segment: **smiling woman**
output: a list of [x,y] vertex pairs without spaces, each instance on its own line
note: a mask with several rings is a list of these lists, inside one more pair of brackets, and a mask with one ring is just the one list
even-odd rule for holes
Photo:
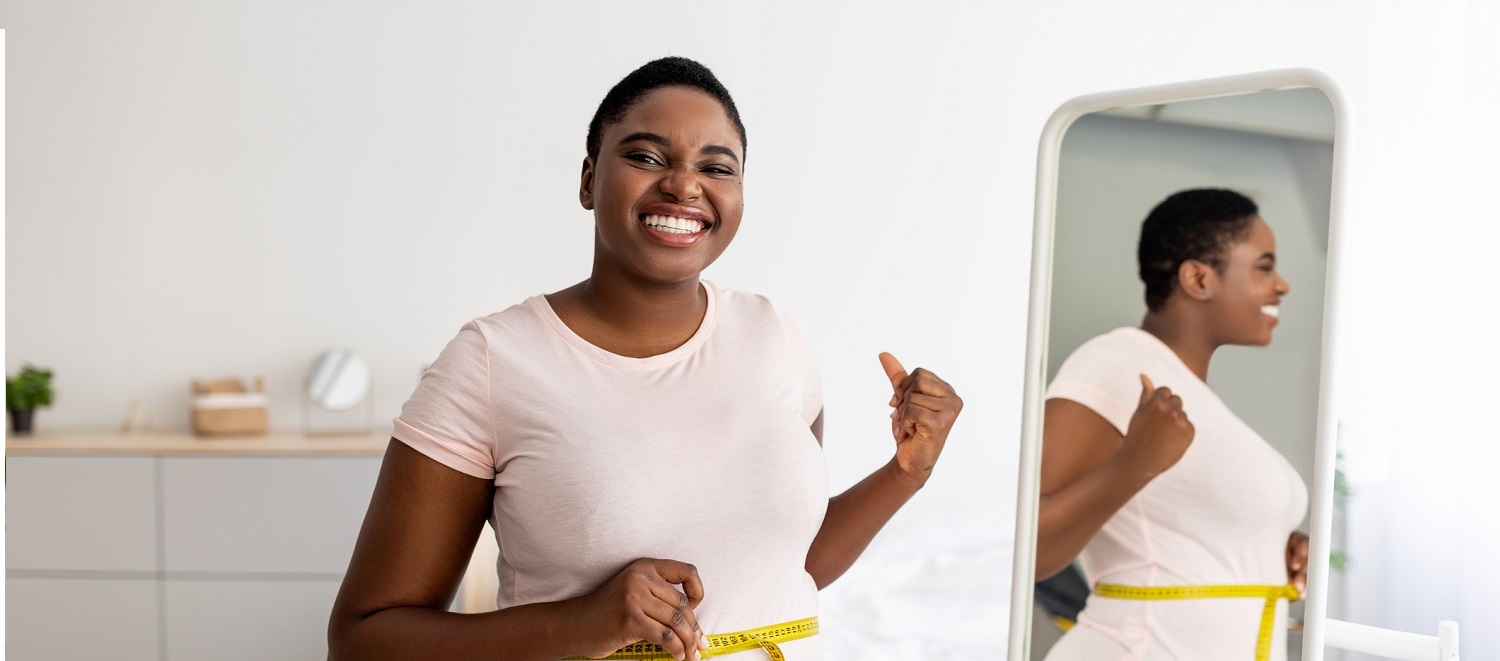
[[[465,325],[433,364],[403,408],[328,629],[332,658],[691,659],[743,652],[804,660],[823,658],[818,631],[818,590],[842,575],[894,513],[926,483],[962,404],[950,386],[924,368],[908,372],[889,354],[879,355],[891,385],[893,456],[885,466],[831,499],[821,450],[822,394],[802,327],[764,297],[718,288],[699,277],[729,246],[741,222],[745,131],[731,98],[716,78],[696,61],[666,57],[634,71],[608,92],[589,128],[578,199],[595,220],[594,256],[590,278],[564,290],[533,298]],[[478,534],[488,519],[500,544],[498,610],[477,615],[446,612]]]
[[[1307,489],[1290,463],[1230,411],[1206,384],[1210,359],[1222,345],[1269,345],[1280,301],[1290,288],[1275,270],[1275,239],[1253,202],[1231,190],[1202,189],[1177,192],[1153,209],[1142,225],[1138,250],[1139,271],[1146,286],[1147,313],[1139,328],[1123,327],[1085,343],[1066,360],[1048,388],[1044,422],[1037,551],[1038,578],[1050,576],[1077,558],[1100,598],[1090,600],[1073,627],[1052,650],[1049,659],[1208,658],[1227,649],[1258,650],[1256,659],[1284,658],[1285,598],[1298,599],[1306,583],[1307,537],[1296,530],[1307,510]],[[1234,588],[1228,599],[1193,595],[1174,586]]]

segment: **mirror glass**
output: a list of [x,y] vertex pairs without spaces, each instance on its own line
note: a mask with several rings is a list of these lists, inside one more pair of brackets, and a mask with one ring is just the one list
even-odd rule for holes
[[[1212,612],[1214,620],[1245,618],[1244,626],[1222,636],[1250,636],[1244,658],[1257,658],[1259,646],[1273,659],[1301,658],[1303,602],[1281,603],[1262,635],[1263,598],[1142,599],[1138,596],[1099,594],[1099,583],[1131,586],[1267,584],[1267,567],[1284,562],[1285,545],[1228,532],[1245,512],[1286,522],[1286,533],[1313,530],[1311,498],[1319,471],[1325,304],[1334,175],[1335,113],[1327,95],[1315,87],[1276,89],[1250,85],[1252,92],[1179,100],[1202,95],[1162,88],[1163,101],[1111,106],[1106,99],[1094,102],[1098,109],[1063,118],[1063,132],[1044,139],[1029,354],[1021,506],[1014,606],[1031,609],[1030,625],[1017,632],[1014,613],[1010,659],[1045,659],[1087,604],[1082,627],[1068,633],[1052,659],[1116,658],[1109,653],[1181,656],[1201,630],[1176,638],[1172,626],[1192,626],[1193,618]],[[1274,270],[1289,286],[1277,307],[1219,322],[1272,328],[1267,346],[1229,344],[1212,352],[1205,385],[1154,332],[1141,330],[1148,308],[1136,258],[1144,219],[1172,194],[1189,189],[1229,189],[1252,199],[1274,240]],[[1038,549],[1037,521],[1074,496],[1038,498],[1038,491],[1073,484],[1103,462],[1088,459],[1081,470],[1057,469],[1068,439],[1042,435],[1073,433],[1047,397],[1080,406],[1112,432],[1123,436],[1142,389],[1137,378],[1126,402],[1117,372],[1136,359],[1157,365],[1153,380],[1174,390],[1197,431],[1181,458],[1133,495],[1091,536],[1069,569],[1032,589],[1036,571],[1049,572],[1057,553]],[[1259,459],[1221,451],[1237,433],[1236,444],[1258,443]],[[1082,346],[1084,350],[1049,396],[1060,369]],[[1254,476],[1231,485],[1224,475],[1254,472]],[[1326,555],[1329,540],[1320,538],[1313,547]],[[1079,388],[1104,390],[1097,399]],[[1040,544],[1059,544],[1049,532]],[[1130,534],[1121,533],[1130,516]]]
[[307,397],[320,408],[329,411],[345,411],[355,407],[365,400],[371,385],[371,372],[366,362],[351,350],[335,347],[322,353],[310,365],[306,376]]

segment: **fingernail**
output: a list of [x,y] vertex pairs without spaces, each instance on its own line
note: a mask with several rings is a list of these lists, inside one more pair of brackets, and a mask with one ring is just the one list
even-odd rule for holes
[[700,649],[706,649],[710,647],[709,642],[705,635],[700,633],[700,636],[698,645]]

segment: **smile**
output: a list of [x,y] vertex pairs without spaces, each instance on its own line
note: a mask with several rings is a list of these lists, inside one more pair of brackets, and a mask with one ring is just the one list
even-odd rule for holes
[[661,215],[646,215],[641,221],[649,228],[669,234],[693,234],[701,232],[707,228],[707,224],[699,220],[690,219]]
[[1261,313],[1274,319],[1279,319],[1279,305],[1265,305],[1260,308]]

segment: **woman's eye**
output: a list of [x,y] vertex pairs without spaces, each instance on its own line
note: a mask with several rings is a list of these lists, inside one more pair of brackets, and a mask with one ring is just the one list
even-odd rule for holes
[[626,158],[640,163],[652,165],[661,165],[662,163],[657,158],[650,154],[636,152],[638,153],[631,153],[626,155]]

